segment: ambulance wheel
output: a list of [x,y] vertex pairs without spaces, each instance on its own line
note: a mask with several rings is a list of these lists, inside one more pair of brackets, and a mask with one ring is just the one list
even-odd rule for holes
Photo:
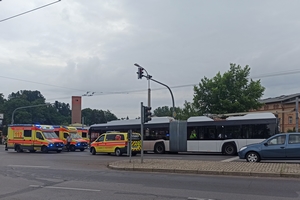
[[18,144],[15,148],[16,152],[20,153],[21,151],[22,153],[22,150],[20,146]]
[[115,151],[115,155],[117,156],[121,156],[122,154],[121,150],[118,148],[116,148]]
[[81,153],[82,152],[86,149],[80,149]]
[[95,148],[92,148],[91,151],[92,155],[95,155],[96,153],[96,152]]
[[48,150],[46,146],[43,146],[41,149],[42,152],[44,153],[48,153]]
[[57,150],[57,153],[61,153],[63,151],[61,150]]
[[70,147],[70,151],[74,152],[76,150],[74,145],[71,145]]

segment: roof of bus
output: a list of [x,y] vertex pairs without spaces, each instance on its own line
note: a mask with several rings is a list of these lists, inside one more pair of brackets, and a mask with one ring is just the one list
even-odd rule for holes
[[240,116],[228,117],[227,120],[244,120],[259,119],[274,119],[277,117],[272,113],[250,113],[243,116]]
[[[100,124],[96,124],[89,126],[91,127],[95,127],[111,125],[111,126],[126,125],[136,125],[141,124],[141,119],[131,119],[127,120],[116,120],[105,123]],[[146,123],[149,124],[158,124],[169,123],[175,119],[171,117],[152,117],[152,120]]]
[[[267,113],[251,113],[241,116],[232,116],[228,117],[225,121],[238,120],[249,120],[266,119],[275,119],[276,117],[273,113],[269,113],[265,112]],[[201,122],[214,121],[214,120],[208,117],[204,116],[194,116],[196,117],[192,117],[188,118],[187,122]]]

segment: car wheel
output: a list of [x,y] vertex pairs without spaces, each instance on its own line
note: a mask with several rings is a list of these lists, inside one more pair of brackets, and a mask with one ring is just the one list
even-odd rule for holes
[[247,162],[260,162],[260,157],[258,153],[254,152],[250,152],[246,154],[246,158]]
[[92,148],[91,151],[92,155],[95,155],[96,153],[96,152],[95,148]]
[[224,146],[224,151],[225,155],[235,155],[236,153],[236,149],[235,145],[234,145],[231,143],[227,144]]
[[165,148],[163,143],[157,143],[154,148],[154,152],[158,154],[161,154],[165,153]]
[[118,148],[116,148],[115,151],[115,155],[117,156],[121,156],[122,154],[121,150]]

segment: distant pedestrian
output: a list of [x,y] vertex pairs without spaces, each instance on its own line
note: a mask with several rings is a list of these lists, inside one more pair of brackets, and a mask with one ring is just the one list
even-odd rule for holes
[[67,146],[67,151],[70,151],[70,147],[72,140],[71,136],[69,134],[67,138],[66,137],[67,143],[66,148]]

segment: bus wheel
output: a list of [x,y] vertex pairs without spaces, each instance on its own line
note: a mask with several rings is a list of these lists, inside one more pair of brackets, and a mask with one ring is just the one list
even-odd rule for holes
[[165,153],[165,149],[164,144],[160,142],[161,143],[156,143],[154,148],[154,152],[158,154],[162,154]]
[[122,154],[121,150],[118,148],[116,148],[115,151],[115,155],[117,156],[121,156]]
[[235,155],[237,153],[236,150],[236,146],[232,143],[226,143],[228,144],[224,144],[223,151],[225,154],[226,155]]
[[41,149],[42,152],[44,153],[48,153],[48,150],[46,146],[43,146]]
[[95,155],[96,153],[96,152],[95,148],[92,148],[91,151],[92,155]]

